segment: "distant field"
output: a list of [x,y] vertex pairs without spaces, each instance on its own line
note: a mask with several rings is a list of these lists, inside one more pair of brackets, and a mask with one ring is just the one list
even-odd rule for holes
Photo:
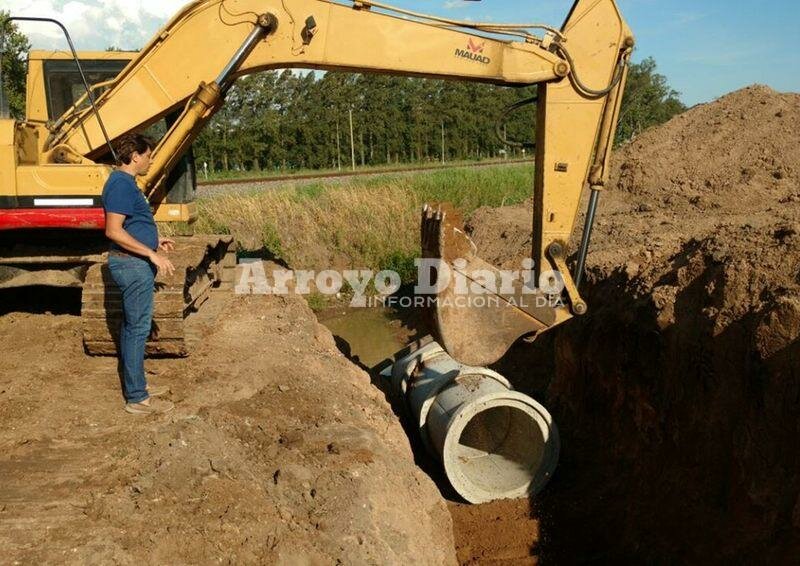
[[369,174],[385,172],[427,169],[433,170],[457,167],[466,167],[478,165],[485,166],[495,163],[499,164],[520,161],[520,159],[486,159],[474,160],[448,161],[442,163],[438,161],[407,163],[391,163],[379,165],[363,166],[357,166],[354,171],[348,163],[340,168],[316,169],[285,169],[242,171],[235,170],[208,172],[207,179],[202,169],[198,167],[198,183],[202,185],[223,182],[258,181],[277,179],[283,179],[296,177]]
[[227,194],[198,200],[199,218],[194,229],[201,233],[225,233],[235,235],[241,253],[277,257],[296,269],[352,268],[394,269],[410,280],[413,274],[413,258],[419,255],[419,212],[423,202],[450,201],[467,214],[481,206],[497,206],[520,203],[532,194],[533,169],[530,164],[497,167],[467,168],[353,179],[345,184],[316,183],[299,187],[287,187],[246,194]]

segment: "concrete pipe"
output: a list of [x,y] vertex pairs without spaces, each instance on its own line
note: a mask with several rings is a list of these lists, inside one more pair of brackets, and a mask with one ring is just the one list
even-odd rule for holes
[[436,343],[430,343],[396,362],[383,376],[391,378],[391,386],[395,394],[402,395],[424,442],[429,451],[442,462],[446,474],[452,486],[464,499],[472,503],[481,503],[497,499],[521,497],[539,492],[551,477],[558,461],[559,441],[557,428],[547,410],[530,397],[515,391],[505,378],[488,368],[465,366],[454,360]]

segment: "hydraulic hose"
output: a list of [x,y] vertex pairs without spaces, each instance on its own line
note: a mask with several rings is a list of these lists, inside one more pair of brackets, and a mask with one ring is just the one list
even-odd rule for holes
[[[576,86],[583,94],[593,97],[601,97],[606,95],[612,91],[619,83],[623,77],[625,68],[628,62],[629,51],[621,55],[615,69],[614,77],[607,87],[599,90],[590,88],[580,79],[575,68],[574,61],[566,48],[562,45],[557,45],[557,49],[560,55],[564,56],[570,67],[570,76]],[[495,135],[500,142],[511,147],[532,149],[536,147],[535,143],[531,142],[520,142],[508,140],[501,131],[501,126],[509,115],[513,112],[529,104],[535,103],[538,99],[538,94],[529,98],[518,101],[506,107],[501,114],[495,124]]]
[[614,77],[609,85],[605,88],[599,90],[593,89],[585,85],[580,79],[577,73],[574,62],[568,51],[564,46],[560,44],[556,47],[560,55],[562,55],[570,65],[570,76],[579,90],[586,95],[594,97],[601,97],[606,95],[617,86],[623,77],[625,66],[627,65],[628,53],[621,55],[617,64]]
[[538,94],[511,104],[504,109],[495,124],[495,135],[500,142],[511,147],[531,149],[536,147],[535,142],[524,142],[510,141],[505,137],[501,131],[501,127],[509,115],[513,112],[529,104],[535,103],[538,99]]

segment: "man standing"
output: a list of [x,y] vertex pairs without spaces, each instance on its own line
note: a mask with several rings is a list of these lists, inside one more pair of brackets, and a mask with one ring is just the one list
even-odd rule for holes
[[151,139],[138,134],[125,134],[115,142],[115,149],[121,164],[111,174],[105,184],[102,195],[106,225],[105,234],[111,241],[108,264],[112,276],[122,293],[124,319],[120,334],[119,353],[123,377],[123,386],[127,412],[135,414],[149,414],[170,411],[174,406],[171,402],[154,398],[167,392],[165,388],[148,387],[144,371],[145,345],[151,330],[156,272],[161,270],[171,275],[174,271],[173,264],[156,250],[171,251],[174,243],[171,239],[159,237],[156,224],[148,202],[136,184],[135,176],[146,174],[150,166],[150,155],[154,145]]

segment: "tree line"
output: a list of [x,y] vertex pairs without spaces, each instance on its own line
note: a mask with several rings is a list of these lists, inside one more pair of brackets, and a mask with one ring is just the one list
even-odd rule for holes
[[[390,76],[328,72],[321,76],[311,73],[300,75],[287,71],[267,72],[240,79],[228,94],[225,104],[194,144],[196,159],[216,169],[321,168],[349,167],[354,160],[358,166],[430,161],[474,159],[501,156],[510,151],[494,134],[496,119],[506,105],[532,96],[536,90],[530,87],[513,89],[480,84]],[[501,134],[511,139],[529,140],[534,132],[535,113],[531,105],[514,114],[501,128]],[[515,153],[522,156],[521,147]]]
[[[344,168],[352,164],[369,165],[530,155],[521,144],[504,144],[500,137],[519,142],[532,142],[535,130],[535,103],[524,106],[497,124],[507,106],[535,97],[536,87],[501,87],[487,84],[402,77],[377,74],[294,72],[288,70],[263,72],[240,79],[228,93],[226,102],[193,144],[197,163],[207,163],[209,170],[250,170]],[[655,60],[649,58],[631,65],[617,133],[617,143],[626,141],[646,128],[664,122],[685,109],[678,94],[656,70]],[[0,11],[0,32],[3,40],[2,83],[11,116],[24,117],[25,62],[30,45],[24,35]]]
[[[501,120],[504,109],[513,104],[535,97],[536,87],[502,87],[488,84],[402,77],[374,74],[327,73],[302,75],[287,70],[261,73],[240,79],[229,93],[225,104],[193,145],[198,163],[206,162],[214,170],[308,169],[349,167],[353,161],[358,165],[370,165],[531,155],[520,142],[532,142],[535,130],[535,103],[524,106]],[[655,60],[649,58],[631,65],[616,141],[623,143],[650,126],[664,122],[685,109],[678,94],[656,70]],[[500,138],[519,142],[508,146]]]

